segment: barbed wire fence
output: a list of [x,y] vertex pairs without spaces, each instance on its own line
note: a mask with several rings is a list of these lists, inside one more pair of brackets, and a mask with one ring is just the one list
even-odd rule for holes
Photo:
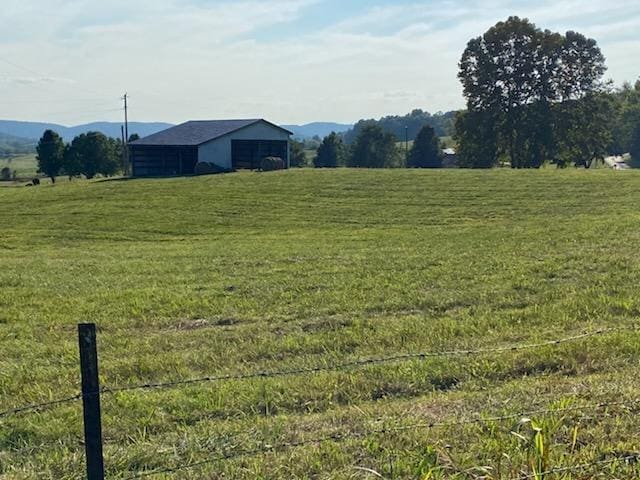
[[[640,406],[640,399],[630,402],[605,402],[596,404],[558,408],[535,409],[506,415],[492,416],[484,416],[478,412],[474,415],[478,418],[473,418],[449,422],[425,422],[403,425],[381,427],[357,432],[336,432],[313,438],[288,442],[270,443],[250,449],[220,452],[207,459],[191,463],[138,473],[124,478],[129,480],[179,472],[197,468],[222,461],[275,452],[298,447],[320,444],[326,442],[340,442],[365,438],[375,435],[391,434],[417,430],[454,427],[475,424],[485,424],[510,420],[518,420],[539,415],[555,414],[603,409],[614,407],[624,407],[630,409]],[[556,473],[616,462],[621,460],[630,461],[634,459],[640,460],[640,453],[631,455],[617,456],[605,461],[601,460],[574,466],[562,467],[544,472],[538,472],[537,475]],[[523,475],[516,478],[543,478],[533,475]]]
[[[205,383],[307,375],[355,369],[371,366],[437,358],[477,356],[498,353],[524,351],[577,342],[585,339],[623,332],[639,332],[637,327],[619,327],[600,329],[576,335],[534,343],[510,345],[486,348],[396,354],[387,356],[373,357],[292,369],[259,371],[243,373],[216,375],[157,383],[145,383],[111,387],[100,387],[98,381],[98,362],[95,324],[80,324],[78,328],[79,334],[82,392],[75,395],[47,401],[17,406],[0,412],[0,421],[6,418],[32,413],[82,401],[85,433],[84,442],[88,480],[101,480],[105,479],[101,425],[100,399],[102,395],[112,395],[130,391],[167,389]],[[285,442],[263,443],[253,448],[214,452],[206,459],[176,466],[138,472],[123,478],[127,480],[181,472],[227,460],[275,452],[310,445],[361,439],[374,435],[382,435],[416,430],[489,423],[520,419],[540,415],[592,411],[598,417],[598,411],[614,407],[624,408],[630,411],[640,407],[640,399],[626,402],[621,401],[553,408],[542,408],[503,415],[487,416],[478,411],[470,418],[447,422],[423,422],[411,424],[385,426],[354,432],[339,431],[316,437]],[[513,480],[539,479],[552,474],[567,473],[605,465],[640,463],[640,453],[628,453],[571,466],[551,468],[547,471],[523,474]],[[29,452],[32,448],[26,446],[13,452]]]

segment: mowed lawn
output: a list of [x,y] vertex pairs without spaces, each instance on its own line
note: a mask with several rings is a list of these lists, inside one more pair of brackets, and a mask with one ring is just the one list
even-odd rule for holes
[[[471,478],[531,478],[535,471],[571,467],[544,479],[635,478],[638,463],[623,460],[640,451],[639,402],[640,335],[632,330],[640,314],[640,173],[607,170],[477,171],[359,170],[342,169],[233,174],[193,178],[83,182],[0,190],[0,411],[77,394],[79,387],[76,323],[97,322],[102,386],[113,388],[202,377],[322,367],[365,359],[424,352],[490,349],[547,342],[608,328],[627,329],[533,349],[421,358],[307,374],[196,383],[169,388],[102,394],[107,478],[129,478],[138,473],[195,464],[193,468],[162,472],[148,478],[319,479],[368,478],[404,479]],[[81,479],[84,467],[80,402],[73,402],[37,411],[0,416],[0,479]]]

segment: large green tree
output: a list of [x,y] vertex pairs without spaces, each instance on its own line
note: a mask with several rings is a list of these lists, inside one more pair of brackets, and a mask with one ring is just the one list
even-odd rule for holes
[[314,160],[314,166],[317,168],[333,168],[345,165],[346,149],[341,137],[333,131],[321,141],[323,142],[318,146],[316,158]]
[[554,106],[554,115],[556,139],[555,138],[556,152],[554,160],[561,168],[572,164],[583,167],[589,168],[596,162],[604,159],[612,140],[610,123],[615,114],[615,109],[613,101],[607,94],[600,93],[598,94],[589,94],[583,98],[576,100],[568,100]]
[[366,119],[360,120],[349,130],[344,132],[343,136],[345,143],[352,144],[362,129],[367,125],[376,124],[383,128],[385,132],[394,134],[399,139],[404,140],[406,135],[409,140],[414,140],[423,126],[428,125],[434,128],[436,133],[439,137],[452,135],[453,131],[453,124],[457,111],[450,111],[445,113],[439,112],[432,114],[426,111],[419,109],[414,109],[410,113],[401,116],[397,115],[384,117],[377,120],[373,119]]
[[[495,154],[491,155],[497,158],[503,153],[507,155],[513,168],[525,168],[538,167],[546,160],[554,157],[557,146],[553,132],[553,115],[554,105],[567,101],[575,101],[600,91],[602,87],[601,79],[606,69],[603,56],[595,41],[575,32],[568,32],[564,35],[540,29],[526,19],[511,16],[507,21],[498,23],[481,36],[470,40],[461,58],[459,75],[467,102],[467,110],[474,112],[481,112],[495,133]],[[478,145],[474,143],[462,147],[468,150]],[[458,135],[463,144],[466,140],[464,135]],[[487,125],[477,125],[478,129],[485,129]],[[485,152],[479,152],[486,158]]]
[[56,178],[60,173],[63,167],[64,159],[64,143],[62,139],[57,133],[49,129],[44,132],[37,145],[37,153],[38,171],[51,178],[52,182],[55,183]]
[[640,168],[640,123],[638,123],[632,131],[630,138],[630,146],[629,151],[631,155],[632,165],[636,168]]
[[302,167],[306,165],[306,157],[303,143],[295,140],[291,140],[290,144],[289,159],[289,163],[291,167]]
[[68,176],[70,180],[75,177],[80,177],[83,172],[82,156],[81,158],[79,150],[77,147],[79,145],[74,146],[72,141],[72,143],[65,146],[62,173]]
[[627,83],[611,95],[616,108],[615,116],[611,119],[612,127],[612,141],[609,150],[611,154],[617,155],[621,155],[630,151],[632,137],[634,130],[640,123],[640,80],[633,86]]
[[469,110],[458,113],[455,123],[455,132],[454,139],[457,145],[456,153],[458,166],[465,168],[491,168],[497,165],[498,161],[498,154],[496,133],[493,124],[489,120],[490,114],[480,111]]
[[110,176],[116,174],[121,168],[121,143],[114,139],[110,139],[100,132],[87,132],[89,133],[79,135],[74,138],[65,156],[68,167],[64,169],[68,175],[73,176],[81,174],[90,179],[99,174],[106,176]]
[[396,145],[397,139],[393,134],[387,133],[378,125],[372,124],[366,126],[361,130],[352,147],[348,162],[348,166],[353,167],[376,168],[389,168],[402,166],[401,156]]
[[442,158],[439,139],[435,134],[434,128],[425,125],[418,134],[409,153],[407,160],[407,167],[418,168],[442,168]]

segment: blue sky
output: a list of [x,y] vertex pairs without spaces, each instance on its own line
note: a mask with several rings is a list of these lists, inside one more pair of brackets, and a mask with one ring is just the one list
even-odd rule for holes
[[465,105],[457,77],[457,63],[467,41],[512,14],[527,17],[541,27],[557,31],[576,30],[597,39],[610,66],[607,76],[619,84],[640,77],[640,2],[636,0],[603,1],[585,0],[550,1],[494,0],[480,1],[346,0],[3,0],[3,24],[0,30],[0,118],[51,121],[69,124],[100,120],[118,120],[122,117],[120,95],[129,92],[132,120],[180,122],[186,119],[264,117],[283,124],[316,121],[352,122],[360,118],[405,113],[416,107],[434,112],[459,108]]

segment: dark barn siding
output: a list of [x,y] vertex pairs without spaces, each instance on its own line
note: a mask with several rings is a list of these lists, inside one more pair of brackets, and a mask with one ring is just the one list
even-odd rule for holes
[[132,172],[133,176],[163,176],[184,175],[193,174],[198,158],[198,148],[191,146],[163,146],[131,145],[131,156]]
[[233,169],[259,169],[261,160],[266,157],[278,157],[287,162],[288,141],[272,140],[232,140],[232,161]]

